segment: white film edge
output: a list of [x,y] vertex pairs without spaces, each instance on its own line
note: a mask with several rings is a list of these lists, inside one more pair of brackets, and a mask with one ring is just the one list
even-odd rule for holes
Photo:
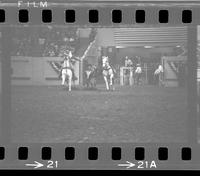
[[0,165],[0,169],[95,169],[106,170],[111,169],[140,170],[185,169],[200,170],[200,47],[200,1],[171,0],[164,2],[159,0],[155,1],[146,0],[124,1],[102,1],[68,0],[24,1],[9,0],[0,2]]

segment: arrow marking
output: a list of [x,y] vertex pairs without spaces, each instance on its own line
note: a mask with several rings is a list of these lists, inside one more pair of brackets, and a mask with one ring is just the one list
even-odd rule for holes
[[124,166],[128,169],[135,166],[135,164],[128,161],[126,161],[126,164],[118,164],[118,166]]
[[35,169],[45,166],[43,164],[36,161],[35,160],[33,164],[24,164],[27,166],[31,166],[35,168],[33,169]]

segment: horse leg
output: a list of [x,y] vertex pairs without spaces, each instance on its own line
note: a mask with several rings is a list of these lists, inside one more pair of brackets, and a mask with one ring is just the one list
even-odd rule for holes
[[115,90],[115,86],[113,85],[115,85],[114,74],[112,77],[112,89]]
[[104,76],[104,80],[106,84],[106,89],[109,90],[109,88],[108,81],[106,76]]
[[110,77],[110,81],[109,79],[110,83],[109,84],[110,88],[112,88],[113,80],[113,75],[111,73]]
[[136,77],[136,85],[139,85],[139,74],[137,72]]
[[86,82],[87,90],[89,87],[89,79],[88,77]]
[[72,73],[70,69],[67,73],[68,73],[68,91],[71,91],[72,79]]
[[70,74],[68,81],[69,91],[71,91],[72,78],[72,76]]
[[62,84],[64,87],[65,81],[65,74],[62,74]]

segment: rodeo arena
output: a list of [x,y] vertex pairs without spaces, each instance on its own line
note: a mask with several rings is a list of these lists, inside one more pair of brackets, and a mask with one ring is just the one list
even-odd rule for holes
[[26,26],[15,28],[12,40],[13,45],[11,61],[12,73],[12,96],[12,140],[15,142],[46,142],[54,143],[69,142],[81,143],[88,142],[183,142],[187,141],[187,47],[187,27],[182,26],[174,27],[160,27],[155,26],[127,28],[85,28],[62,26]]

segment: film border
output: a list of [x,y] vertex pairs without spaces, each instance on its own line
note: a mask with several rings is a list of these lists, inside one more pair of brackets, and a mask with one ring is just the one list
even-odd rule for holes
[[[188,43],[191,43],[188,48],[188,57],[192,58],[194,62],[191,62],[190,66],[192,79],[190,81],[191,87],[190,95],[188,99],[191,103],[189,108],[192,114],[192,120],[190,119],[188,124],[189,128],[189,143],[180,144],[140,143],[131,143],[125,144],[121,143],[117,144],[117,143],[102,144],[98,143],[92,144],[43,144],[16,144],[10,143],[9,135],[10,131],[9,124],[9,118],[3,118],[3,129],[4,133],[7,137],[3,140],[8,154],[6,158],[4,167],[10,167],[14,165],[18,168],[22,167],[21,162],[16,160],[17,156],[17,148],[20,146],[28,146],[30,149],[30,157],[31,161],[35,159],[36,160],[41,159],[41,147],[46,146],[52,147],[55,154],[51,157],[60,161],[63,161],[63,167],[60,166],[61,169],[66,167],[64,163],[63,150],[65,146],[74,146],[77,151],[77,157],[75,161],[67,163],[67,167],[71,168],[102,168],[102,167],[110,169],[111,168],[116,169],[112,161],[108,157],[113,146],[117,146],[123,148],[123,156],[121,160],[131,159],[130,153],[134,147],[139,146],[145,147],[146,156],[149,160],[154,159],[157,154],[157,148],[163,146],[168,148],[172,152],[169,156],[169,160],[165,163],[161,163],[160,169],[171,167],[169,169],[183,168],[187,167],[196,169],[200,166],[196,162],[200,160],[199,147],[197,143],[196,131],[197,127],[196,128],[197,115],[194,110],[196,107],[196,102],[192,99],[196,99],[195,88],[196,81],[195,77],[196,73],[193,68],[197,67],[195,63],[197,58],[196,54],[197,38],[197,26],[199,23],[199,19],[198,7],[189,6],[191,7],[167,7],[169,13],[177,17],[169,21],[168,25],[184,25],[180,22],[181,10],[184,9],[191,9],[193,18],[192,23],[188,25]],[[3,47],[10,47],[9,39],[11,34],[11,30],[10,26],[15,25],[20,25],[17,18],[18,8],[16,7],[6,7],[5,10],[9,20],[4,23],[2,29],[2,39],[4,43]],[[92,7],[81,7],[81,9],[77,8],[79,15],[83,15],[87,18],[84,20],[80,20],[81,24],[76,23],[70,25],[85,26],[93,26],[97,27],[108,26],[126,26],[130,27],[136,25],[128,23],[133,19],[129,16],[123,24],[114,24],[110,22],[109,18],[105,18],[106,24],[103,24],[104,20],[102,20],[97,25],[88,23],[87,11]],[[3,101],[3,107],[9,104],[10,93],[9,83],[9,77],[4,75],[9,75],[10,69],[5,69],[10,67],[9,57],[9,53],[2,52],[4,57],[2,63],[3,77],[3,90],[4,94]],[[184,163],[180,160],[180,148],[188,146],[192,148],[193,156],[193,161]],[[97,162],[85,161],[87,157],[87,149],[92,146],[96,146],[100,149],[99,154],[100,158]],[[145,25],[159,24],[157,19],[154,19],[157,13],[153,7],[144,7],[143,9],[147,12],[149,19]],[[56,16],[51,25],[63,25],[65,24],[63,20],[59,18],[63,11],[56,7],[50,8]],[[34,15],[30,18],[35,18],[39,17],[41,19],[40,13],[42,9],[27,9]],[[109,8],[104,4],[103,7],[99,7],[98,9],[100,13],[106,9],[107,14],[110,14],[110,10],[113,9],[112,4]],[[37,20],[31,20],[29,25],[45,25],[42,23],[38,23]],[[122,8],[126,13],[130,12],[132,8],[139,9],[133,5],[132,7],[128,7],[127,12],[125,7]],[[4,117],[9,117],[9,110],[5,111],[3,110]],[[103,164],[106,157],[107,167]],[[177,153],[178,157],[172,156]],[[119,5],[118,8],[122,9]]]

